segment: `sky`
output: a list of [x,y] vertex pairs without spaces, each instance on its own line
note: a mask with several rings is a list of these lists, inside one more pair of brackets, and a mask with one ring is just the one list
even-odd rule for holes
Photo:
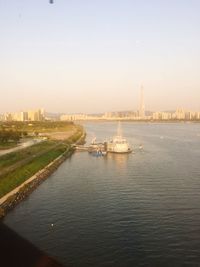
[[141,84],[144,88],[145,104],[147,110],[173,110],[179,107],[192,110],[200,110],[200,0],[55,0],[51,5],[48,0],[0,0],[0,113],[32,109],[41,107],[50,112],[69,113],[95,113],[122,110],[138,110]]

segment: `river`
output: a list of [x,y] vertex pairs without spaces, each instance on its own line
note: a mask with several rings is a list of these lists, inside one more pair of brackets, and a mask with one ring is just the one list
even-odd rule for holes
[[[24,201],[8,214],[4,220],[6,224],[40,248],[64,264],[71,266],[112,266],[116,267],[149,266],[199,266],[200,260],[200,124],[174,123],[167,124],[123,122],[122,127],[123,132],[135,152],[127,155],[110,154],[106,157],[95,158],[86,152],[77,152],[62,164],[57,171],[42,184]],[[114,122],[85,123],[84,126],[87,132],[87,140],[90,141],[95,135],[99,140],[103,140],[115,134],[117,126]],[[140,144],[144,145],[143,149],[139,149]]]

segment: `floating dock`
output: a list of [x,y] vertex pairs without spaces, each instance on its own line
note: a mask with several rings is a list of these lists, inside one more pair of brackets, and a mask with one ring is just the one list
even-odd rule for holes
[[82,145],[75,145],[74,147],[76,151],[82,152],[86,151],[93,154],[94,156],[94,154],[101,155],[106,155],[107,151],[107,143],[105,142],[103,143],[94,143],[88,146]]
[[76,151],[89,151],[89,146],[79,145],[75,145],[74,147]]

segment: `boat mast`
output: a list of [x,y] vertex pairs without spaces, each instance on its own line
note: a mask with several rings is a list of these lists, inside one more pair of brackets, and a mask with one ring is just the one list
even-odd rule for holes
[[118,122],[117,135],[118,136],[122,136],[121,122],[119,120]]

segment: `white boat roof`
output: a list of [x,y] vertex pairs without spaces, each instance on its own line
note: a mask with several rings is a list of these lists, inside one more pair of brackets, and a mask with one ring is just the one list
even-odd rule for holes
[[121,136],[114,136],[113,139],[113,141],[120,141],[127,142],[126,138],[125,138]]

